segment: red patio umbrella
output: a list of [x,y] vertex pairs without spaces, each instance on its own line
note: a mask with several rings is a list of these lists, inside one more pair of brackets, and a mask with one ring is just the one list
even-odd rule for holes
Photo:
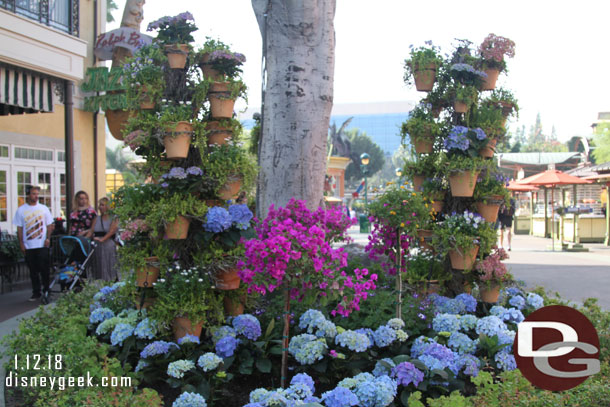
[[538,188],[532,185],[523,185],[518,183],[518,181],[512,180],[511,180],[506,188],[507,189],[511,191],[520,192],[525,192],[536,191],[540,188]]
[[[551,169],[517,181],[518,184],[525,185],[541,186],[544,188],[551,188],[551,199],[554,203],[554,188],[559,185],[588,184],[592,182],[588,180],[570,175],[555,169]],[[553,234],[554,226],[551,232],[553,249],[554,251],[554,232]],[[552,218],[554,221],[554,205],[552,205]]]

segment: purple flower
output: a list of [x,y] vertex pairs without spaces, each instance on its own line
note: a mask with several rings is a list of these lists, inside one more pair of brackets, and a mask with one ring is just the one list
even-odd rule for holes
[[231,217],[229,211],[221,207],[213,207],[208,211],[206,224],[204,224],[204,229],[209,232],[220,233],[230,228],[232,223]]
[[315,392],[315,388],[314,381],[308,374],[304,373],[300,373],[295,375],[292,379],[289,385],[293,385],[299,383],[304,384],[311,389],[312,394],[313,393]]
[[396,379],[399,385],[407,386],[412,383],[414,386],[418,386],[422,382],[424,377],[424,373],[419,370],[412,363],[406,362],[402,362],[392,369],[391,377]]
[[248,229],[250,221],[254,217],[247,205],[243,204],[237,204],[229,206],[229,213],[231,218],[231,222],[239,229],[244,230]]
[[194,166],[190,166],[192,167],[187,168],[186,172],[188,175],[201,176],[203,175],[203,171],[201,168]]
[[184,168],[180,167],[173,167],[170,171],[168,175],[168,178],[184,179],[188,176],[187,175],[185,171]]
[[165,182],[161,184],[161,187],[166,188],[170,187],[168,186],[170,185],[166,182]]
[[238,340],[232,336],[228,335],[219,340],[216,344],[215,348],[217,353],[220,357],[227,358],[233,356],[235,350],[238,344]]
[[474,131],[478,140],[483,140],[487,137],[485,133],[482,129],[478,128],[477,127]]
[[238,334],[244,335],[247,338],[251,340],[256,340],[261,334],[261,329],[259,321],[253,316],[248,314],[243,314],[238,316],[233,319],[232,324]]

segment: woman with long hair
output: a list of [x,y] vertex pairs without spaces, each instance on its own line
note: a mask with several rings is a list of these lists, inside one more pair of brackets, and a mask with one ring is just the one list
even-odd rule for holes
[[98,207],[99,215],[93,221],[92,231],[94,236],[93,240],[97,242],[93,262],[93,278],[108,281],[114,281],[118,280],[118,275],[116,266],[117,256],[115,237],[118,230],[118,220],[108,213],[109,205],[109,199],[105,197],[98,200]]
[[94,220],[97,215],[94,208],[90,206],[88,194],[84,191],[78,191],[75,195],[73,205],[74,210],[70,213],[70,236],[90,236],[90,231]]

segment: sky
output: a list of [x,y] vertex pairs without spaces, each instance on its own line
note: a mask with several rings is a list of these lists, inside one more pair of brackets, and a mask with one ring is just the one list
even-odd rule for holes
[[[357,103],[399,101],[419,101],[426,94],[404,86],[404,61],[408,56],[410,43],[418,46],[429,40],[442,48],[443,52],[451,53],[456,39],[467,39],[478,45],[490,33],[511,38],[516,44],[516,56],[508,61],[508,75],[501,75],[497,85],[511,90],[519,100],[520,118],[508,124],[513,131],[525,124],[526,133],[540,113],[544,134],[550,134],[554,125],[559,141],[565,141],[575,135],[590,135],[592,125],[600,111],[610,111],[610,37],[607,30],[607,17],[610,13],[610,1],[587,1],[567,3],[545,0],[514,0],[506,3],[474,0],[461,2],[441,0],[429,1],[399,0],[337,0],[335,21],[336,45],[335,54],[334,103]],[[249,0],[146,0],[141,31],[145,31],[148,23],[166,15],[172,16],[184,11],[192,12],[199,30],[194,33],[196,47],[200,46],[208,35],[231,45],[233,50],[245,54],[244,79],[249,88],[249,107],[260,107],[261,69],[261,35]],[[126,0],[115,0],[120,9],[114,12],[116,22],[107,25],[107,31],[118,27]]]

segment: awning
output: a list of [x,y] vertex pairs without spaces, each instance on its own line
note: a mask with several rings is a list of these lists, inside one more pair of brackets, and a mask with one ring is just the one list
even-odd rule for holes
[[37,74],[31,71],[18,69],[14,69],[5,65],[0,65],[0,115],[29,113],[42,112],[53,112],[53,98],[52,81],[49,77]]

